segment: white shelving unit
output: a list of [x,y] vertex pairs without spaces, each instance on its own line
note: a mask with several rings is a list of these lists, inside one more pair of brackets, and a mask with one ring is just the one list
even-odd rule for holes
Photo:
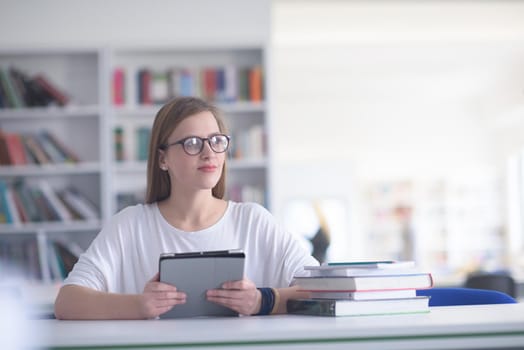
[[[103,197],[107,186],[107,176],[104,170],[107,166],[104,156],[105,145],[102,141],[106,126],[105,109],[106,93],[103,84],[105,54],[100,50],[34,50],[0,51],[0,67],[6,69],[13,67],[30,76],[42,74],[54,85],[67,94],[71,101],[65,106],[6,108],[0,109],[0,127],[4,132],[19,133],[37,133],[43,130],[48,130],[77,155],[81,161],[77,163],[53,163],[41,165],[32,164],[11,166],[0,166],[0,179],[9,185],[16,181],[33,184],[43,180],[47,181],[53,190],[58,191],[70,186],[75,188],[87,197],[98,209],[98,219],[94,220],[63,222],[58,221],[0,224],[0,241],[4,242],[3,249],[19,251],[11,254],[22,254],[32,260],[22,267],[13,266],[14,269],[34,269],[29,279],[34,278],[39,282],[49,283],[53,281],[53,277],[50,273],[48,243],[56,239],[71,239],[85,248],[99,230],[103,221],[107,216],[107,204]],[[4,263],[16,265],[13,261],[5,261],[13,256],[4,251],[2,257]],[[13,244],[21,243],[21,247],[13,248]]]
[[[20,179],[29,183],[46,179],[54,190],[73,185],[98,207],[99,219],[86,221],[55,222],[35,222],[11,224],[0,224],[0,242],[16,242],[22,240],[32,240],[37,249],[36,253],[40,268],[38,283],[48,284],[56,281],[50,272],[48,242],[54,240],[73,241],[85,249],[105,222],[118,210],[117,197],[120,193],[132,192],[144,194],[146,184],[146,162],[137,160],[133,130],[140,126],[150,128],[161,104],[142,105],[134,98],[137,93],[136,74],[139,69],[163,70],[172,67],[218,67],[228,65],[235,67],[261,66],[264,70],[266,53],[263,45],[248,47],[187,47],[148,49],[128,49],[34,50],[0,51],[0,68],[13,66],[30,75],[43,74],[70,97],[70,103],[63,107],[0,108],[0,130],[17,133],[36,132],[43,129],[51,131],[68,147],[78,155],[81,161],[73,164],[61,164],[0,166],[0,179],[7,183]],[[269,190],[270,155],[267,149],[261,156],[228,159],[228,187],[233,190],[228,195],[235,197],[233,191],[242,188],[257,188],[260,192],[244,191],[245,200],[257,200],[269,208],[271,203]],[[267,100],[257,102],[233,101],[217,103],[225,117],[231,135],[255,126],[268,133],[268,124]],[[126,70],[125,105],[114,105],[112,94],[113,73],[116,66]],[[115,155],[114,130],[119,125],[127,132],[125,145],[127,156],[123,161],[117,161]],[[264,75],[263,82],[268,85]]]

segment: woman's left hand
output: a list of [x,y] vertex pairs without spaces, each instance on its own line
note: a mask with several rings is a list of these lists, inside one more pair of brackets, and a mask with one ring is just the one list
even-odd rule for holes
[[208,290],[206,294],[208,300],[215,303],[229,308],[237,312],[242,315],[251,315],[259,312],[261,303],[261,294],[254,283],[245,278],[241,280],[225,282],[222,286],[222,289],[216,289]]

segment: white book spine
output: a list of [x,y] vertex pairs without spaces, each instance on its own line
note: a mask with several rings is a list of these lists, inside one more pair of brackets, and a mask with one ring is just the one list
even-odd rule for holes
[[58,214],[61,220],[67,222],[73,220],[72,214],[69,211],[60,200],[56,194],[47,181],[41,180],[39,184],[40,189],[45,197],[46,197],[50,204],[53,208]]
[[8,209],[11,216],[12,224],[17,225],[21,224],[21,219],[15,203],[15,200],[13,194],[13,189],[9,187],[6,187],[6,193],[5,191],[7,206],[7,211]]
[[64,199],[79,213],[87,220],[94,220],[98,219],[98,215],[95,209],[83,198],[70,190],[66,190],[64,193]]

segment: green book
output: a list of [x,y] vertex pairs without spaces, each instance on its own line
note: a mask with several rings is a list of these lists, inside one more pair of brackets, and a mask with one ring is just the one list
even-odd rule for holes
[[149,127],[140,127],[136,130],[137,134],[137,160],[140,161],[146,161],[148,157],[148,152],[150,136],[151,131]]

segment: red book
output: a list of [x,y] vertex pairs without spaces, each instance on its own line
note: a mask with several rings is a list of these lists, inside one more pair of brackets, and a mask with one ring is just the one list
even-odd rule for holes
[[15,133],[5,133],[5,139],[7,147],[11,165],[20,165],[27,164],[27,160],[26,155],[22,141],[20,135]]
[[205,96],[204,96],[207,100],[211,101],[215,100],[217,87],[217,73],[215,69],[213,68],[208,68],[204,70],[204,89],[203,89]]
[[148,70],[143,70],[141,73],[140,77],[141,89],[141,98],[142,98],[140,102],[147,105],[152,104],[151,87],[152,73]]
[[115,68],[114,72],[113,73],[113,101],[114,105],[123,105],[125,102],[125,73],[123,69],[121,68]]

